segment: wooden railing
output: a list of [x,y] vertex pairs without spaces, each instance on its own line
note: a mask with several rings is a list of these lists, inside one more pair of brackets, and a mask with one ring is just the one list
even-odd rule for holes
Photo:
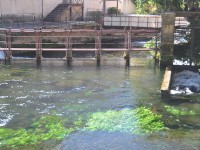
[[[2,46],[1,50],[5,51],[7,53],[6,58],[7,59],[12,56],[12,51],[35,51],[39,54],[38,58],[36,53],[36,58],[40,59],[43,51],[66,51],[66,58],[72,58],[71,53],[74,51],[94,51],[98,53],[102,51],[127,51],[125,52],[134,51],[141,51],[154,50],[147,48],[139,47],[135,47],[131,44],[134,40],[136,38],[146,37],[149,38],[153,37],[157,37],[159,32],[156,30],[123,30],[119,29],[111,30],[77,30],[55,29],[56,30],[47,29],[0,29],[0,32],[7,36],[6,37],[5,46]],[[106,41],[112,41],[114,40],[118,42],[112,43]],[[119,43],[120,40],[120,45]]]

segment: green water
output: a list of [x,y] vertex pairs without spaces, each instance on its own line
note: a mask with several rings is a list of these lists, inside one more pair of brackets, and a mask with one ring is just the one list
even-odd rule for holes
[[[43,60],[41,66],[36,65],[34,60],[13,60],[11,65],[6,65],[2,62],[0,68],[0,126],[0,131],[6,128],[7,140],[11,139],[13,143],[13,137],[17,130],[20,135],[14,144],[5,145],[5,136],[0,135],[0,147],[3,149],[42,149],[91,150],[96,149],[103,150],[111,149],[115,150],[150,149],[186,149],[200,149],[200,104],[198,100],[194,101],[191,99],[186,101],[165,99],[161,101],[160,92],[160,87],[163,75],[163,71],[156,67],[147,59],[134,60],[131,67],[126,68],[123,59],[102,59],[101,66],[97,67],[94,59],[75,59],[69,67],[64,60]],[[160,117],[156,118],[163,123],[165,127],[161,129],[146,133],[132,132],[132,127],[139,130],[139,126],[135,124],[131,125],[131,121],[138,117],[129,120],[132,111],[143,106]],[[105,117],[103,127],[94,126],[90,126],[92,120],[92,125],[99,121],[99,117],[94,117],[102,114]],[[123,113],[122,117],[118,117],[124,110],[128,113]],[[116,124],[119,125],[116,129]]]

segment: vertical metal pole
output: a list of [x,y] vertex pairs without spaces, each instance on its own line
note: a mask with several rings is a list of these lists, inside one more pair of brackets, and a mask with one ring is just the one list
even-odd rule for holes
[[41,15],[42,21],[42,29],[44,26],[44,0],[41,0],[42,4],[42,17]]
[[82,15],[84,21],[84,0],[82,2]]
[[103,0],[103,16],[105,16],[106,12],[106,0]]
[[[193,59],[193,53],[194,45],[195,33],[195,29],[193,28],[191,30],[191,43],[189,53],[190,60],[188,61],[190,61],[190,65],[192,65]],[[193,23],[192,26],[193,27]]]
[[1,11],[0,9],[1,17],[2,19],[2,5],[1,0],[0,1],[0,7]]
[[118,16],[118,0],[117,1],[117,9],[116,16]]

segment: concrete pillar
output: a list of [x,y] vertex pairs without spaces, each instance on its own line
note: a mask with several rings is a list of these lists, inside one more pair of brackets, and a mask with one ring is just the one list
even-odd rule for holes
[[162,14],[162,21],[161,38],[161,45],[160,60],[160,64],[161,68],[165,68],[165,67],[173,64],[173,55],[174,39],[175,22],[175,13],[165,13],[167,14]]

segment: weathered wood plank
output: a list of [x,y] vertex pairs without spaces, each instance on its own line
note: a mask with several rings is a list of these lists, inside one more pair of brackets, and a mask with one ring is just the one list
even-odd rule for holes
[[164,75],[163,81],[161,87],[161,95],[165,95],[169,94],[171,79],[171,74],[172,72],[170,67],[166,67],[166,69]]

